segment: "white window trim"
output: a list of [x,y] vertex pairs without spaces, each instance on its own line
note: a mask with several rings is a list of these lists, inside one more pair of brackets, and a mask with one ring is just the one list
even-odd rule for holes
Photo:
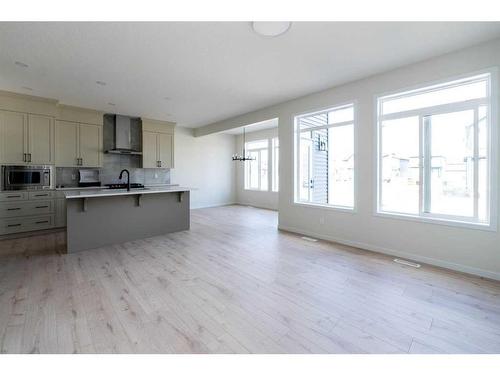
[[[261,178],[260,153],[261,151],[266,150],[268,154],[268,181],[266,189],[259,189],[247,187],[247,176],[249,165],[245,162],[243,170],[244,179],[243,183],[245,191],[264,192],[269,192],[269,141],[267,147],[263,147],[251,149],[247,149],[247,153],[258,151],[259,153],[258,165],[259,170],[258,177],[258,182],[259,188],[261,185]],[[264,139],[260,140],[255,140],[246,142],[247,145],[248,143],[263,141]],[[246,144],[245,146],[246,149]]]
[[[280,155],[279,154],[280,149],[279,140],[279,136],[269,138],[271,152],[272,156],[271,157],[271,161],[272,165],[270,169],[271,177],[271,187],[270,191],[274,193],[279,193],[279,157],[278,158],[278,166],[276,166],[276,154]],[[278,189],[275,190],[275,182],[277,182],[278,188]],[[278,146],[275,146],[275,140],[278,140]],[[277,172],[277,178],[276,180],[275,176]],[[276,147],[278,150],[277,154],[276,151]]]
[[[298,207],[304,207],[329,210],[347,213],[357,213],[358,209],[358,132],[358,101],[355,99],[324,107],[292,114],[293,126],[293,158],[294,192],[291,204]],[[318,114],[333,109],[339,108],[353,106],[353,121],[341,122],[326,126],[314,127],[314,130],[319,129],[353,124],[354,150],[353,149],[354,161],[353,181],[354,189],[353,206],[351,207],[329,204],[323,204],[301,201],[298,198],[299,190],[299,176],[300,174],[299,157],[300,137],[297,135],[301,133],[299,127],[298,120],[300,117]]]
[[[408,88],[403,88],[390,92],[374,95],[374,120],[376,136],[374,140],[374,145],[376,165],[374,169],[374,188],[375,194],[373,216],[414,221],[419,222],[497,232],[498,228],[498,173],[495,165],[498,160],[498,133],[499,129],[498,116],[498,70],[495,66],[487,69],[418,85]],[[397,98],[428,87],[444,85],[448,82],[464,80],[489,73],[490,77],[489,85],[490,99],[476,99],[458,103],[438,105],[430,108],[430,114],[444,113],[452,107],[456,110],[463,106],[465,108],[485,102],[488,108],[488,137],[489,146],[488,173],[490,186],[489,197],[489,211],[490,219],[489,223],[474,222],[467,218],[433,214],[421,215],[384,211],[380,209],[381,199],[381,180],[379,179],[381,171],[380,147],[381,143],[380,122],[388,119],[410,115],[417,112],[421,112],[424,108],[379,116],[381,105],[380,98]],[[419,139],[423,139],[422,134]]]

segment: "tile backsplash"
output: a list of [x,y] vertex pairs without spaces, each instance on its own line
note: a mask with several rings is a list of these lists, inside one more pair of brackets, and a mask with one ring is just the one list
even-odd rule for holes
[[[140,156],[112,154],[103,154],[103,167],[99,168],[100,174],[100,180],[102,184],[116,183],[125,182],[119,180],[118,177],[122,169],[128,169],[130,173],[130,182],[136,183],[140,183],[145,185],[170,184],[170,169],[157,169],[141,168],[142,161]],[[79,175],[78,170],[82,168],[56,167],[56,186],[73,187],[78,186]]]

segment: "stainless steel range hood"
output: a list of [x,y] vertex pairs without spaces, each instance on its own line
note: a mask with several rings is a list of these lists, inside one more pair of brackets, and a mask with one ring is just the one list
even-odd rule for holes
[[133,137],[132,125],[132,118],[127,116],[119,115],[114,115],[114,143],[112,148],[106,151],[109,153],[116,154],[142,155],[142,152],[137,150],[132,147],[132,144],[137,144],[132,137]]

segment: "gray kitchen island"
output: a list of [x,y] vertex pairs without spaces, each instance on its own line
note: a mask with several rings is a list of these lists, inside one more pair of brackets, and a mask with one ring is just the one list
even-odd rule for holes
[[190,189],[181,187],[149,188],[126,190],[66,191],[65,195],[67,206],[67,252],[71,253],[100,247],[189,229],[190,225]]

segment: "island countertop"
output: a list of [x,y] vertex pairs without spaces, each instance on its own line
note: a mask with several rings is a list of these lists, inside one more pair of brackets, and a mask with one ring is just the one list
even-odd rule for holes
[[136,195],[155,194],[162,193],[175,193],[186,192],[194,190],[194,188],[174,186],[169,187],[152,187],[133,189],[129,191],[125,189],[115,189],[117,190],[109,189],[93,190],[67,191],[63,191],[66,199],[92,198],[105,197],[117,196]]

